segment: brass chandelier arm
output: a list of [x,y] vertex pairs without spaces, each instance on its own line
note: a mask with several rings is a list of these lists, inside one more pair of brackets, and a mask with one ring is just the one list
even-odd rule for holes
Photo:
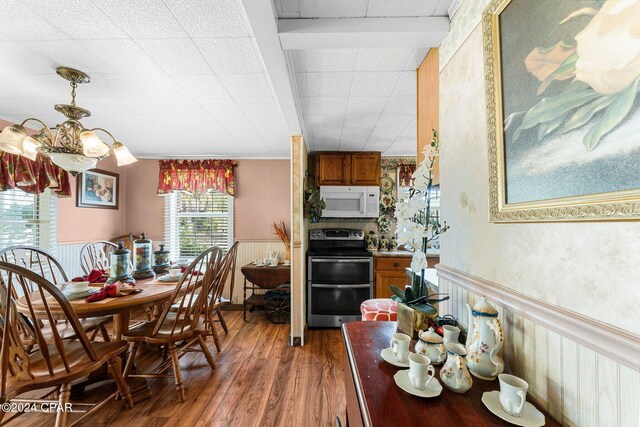
[[[76,149],[78,148],[78,143],[79,139],[77,135],[79,131],[84,129],[83,125],[79,121],[75,119],[69,119],[64,122],[56,126],[56,130],[55,137],[52,141],[53,146],[65,146]],[[62,137],[58,137],[62,131]],[[70,130],[73,134],[69,134]],[[64,125],[69,125],[68,128]]]
[[30,121],[34,121],[42,125],[42,129],[39,131],[41,132],[45,130],[48,135],[48,136],[53,142],[53,134],[50,129],[44,122],[39,119],[31,117],[24,120],[20,125],[24,127],[25,124]]
[[102,128],[91,128],[93,129],[89,129],[94,132],[97,131],[101,131],[107,134],[112,140],[112,144],[117,142],[116,138],[108,131]]

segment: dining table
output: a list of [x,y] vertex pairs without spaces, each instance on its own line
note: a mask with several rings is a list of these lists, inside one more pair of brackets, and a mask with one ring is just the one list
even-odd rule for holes
[[[156,278],[150,279],[137,280],[134,288],[142,290],[128,295],[106,298],[98,301],[86,302],[84,297],[80,299],[73,299],[69,302],[79,318],[88,318],[106,316],[113,316],[112,334],[111,338],[114,342],[122,340],[123,333],[129,330],[132,313],[141,312],[150,307],[157,308],[168,302],[172,295],[178,282],[166,282]],[[130,378],[129,384],[134,402],[143,400],[150,397],[150,391],[147,381],[142,378]],[[92,376],[87,380],[76,384],[72,390],[72,396],[81,394],[87,385],[111,379],[105,367],[104,371]],[[46,311],[42,300],[32,298],[32,305],[35,315],[47,319]],[[54,301],[48,301],[49,309],[55,320],[64,319],[64,310]],[[21,297],[16,302],[17,312],[27,315],[31,314],[25,298]],[[103,287],[103,283],[89,284],[94,287]]]

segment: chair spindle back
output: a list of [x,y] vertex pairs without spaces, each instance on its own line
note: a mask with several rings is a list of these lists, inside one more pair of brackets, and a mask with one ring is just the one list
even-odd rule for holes
[[110,265],[110,253],[118,247],[115,243],[107,241],[94,241],[86,244],[81,248],[80,255],[80,261],[83,272],[87,275],[93,270],[106,270]]
[[69,281],[68,277],[59,261],[53,255],[46,251],[37,247],[22,245],[15,245],[0,250],[0,261],[17,265],[25,268],[44,278],[55,285],[59,285]]

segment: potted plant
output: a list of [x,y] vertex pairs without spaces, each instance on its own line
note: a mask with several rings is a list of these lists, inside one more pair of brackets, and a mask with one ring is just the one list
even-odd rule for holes
[[439,155],[440,144],[437,131],[433,130],[433,136],[431,144],[427,146],[423,152],[425,157],[413,174],[413,185],[409,192],[409,198],[396,203],[395,215],[397,220],[398,243],[413,251],[411,267],[412,271],[411,286],[403,290],[394,285],[389,285],[393,293],[392,299],[398,303],[398,330],[416,338],[418,330],[425,330],[428,326],[428,320],[437,318],[437,308],[432,304],[446,300],[449,296],[428,295],[427,287],[423,280],[424,272],[428,265],[426,255],[428,244],[449,229],[445,222],[441,225],[439,220],[430,218],[431,212],[431,194],[433,182],[433,168],[436,160]]

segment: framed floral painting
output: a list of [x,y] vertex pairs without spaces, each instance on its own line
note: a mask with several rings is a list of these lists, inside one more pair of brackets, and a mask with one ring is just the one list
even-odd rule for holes
[[618,0],[492,0],[483,14],[483,30],[490,169],[490,221],[497,222],[604,220],[640,219],[640,1]]
[[102,170],[94,169],[78,175],[76,179],[77,183],[76,204],[77,207],[89,208],[118,209],[119,185],[119,176],[118,174]]

